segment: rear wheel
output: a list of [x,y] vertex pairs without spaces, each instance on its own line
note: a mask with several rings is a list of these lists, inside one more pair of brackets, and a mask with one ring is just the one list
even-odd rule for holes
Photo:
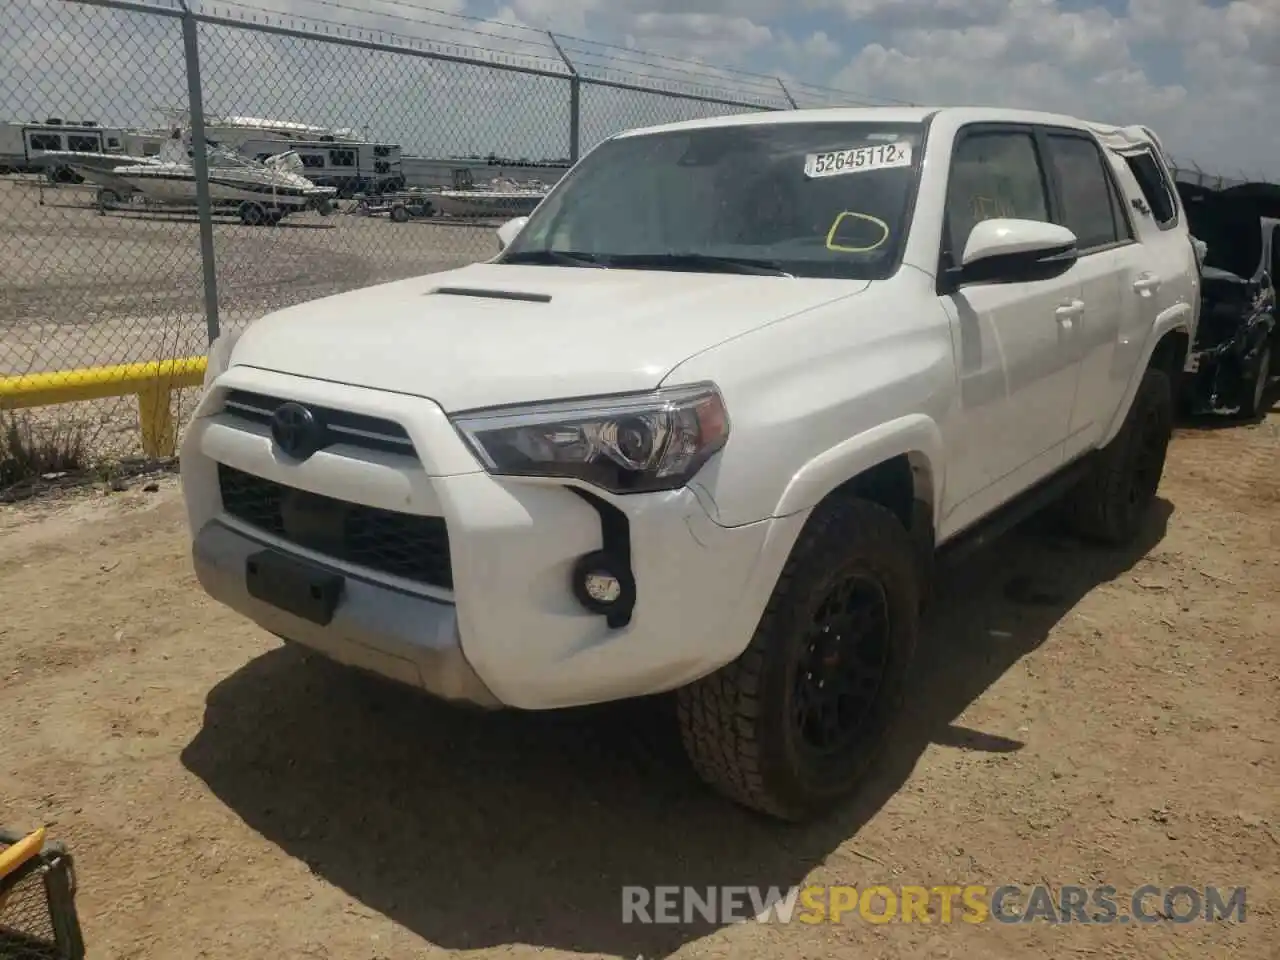
[[784,820],[802,820],[822,813],[853,791],[881,748],[898,708],[918,631],[919,591],[916,556],[908,533],[895,516],[877,504],[859,500],[827,502],[815,511],[793,550],[747,650],[737,660],[677,692],[682,739],[694,767],[705,782],[739,804]]
[[402,204],[397,204],[391,208],[390,215],[391,220],[397,223],[403,223],[408,222],[411,216],[407,207]]
[[1246,388],[1247,395],[1242,413],[1249,418],[1257,418],[1265,412],[1264,405],[1268,383],[1271,375],[1272,345],[1268,342],[1262,348],[1258,357],[1253,366],[1251,381]]
[[1149,368],[1145,372],[1123,426],[1115,438],[1099,452],[1098,459],[1087,476],[1068,495],[1064,504],[1069,523],[1077,534],[1100,542],[1117,545],[1132,541],[1137,535],[1155,498],[1162,475],[1173,426],[1173,396],[1169,377],[1161,370]]
[[249,226],[254,226],[261,225],[266,220],[266,210],[258,203],[250,201],[245,201],[241,206],[239,212],[243,224]]

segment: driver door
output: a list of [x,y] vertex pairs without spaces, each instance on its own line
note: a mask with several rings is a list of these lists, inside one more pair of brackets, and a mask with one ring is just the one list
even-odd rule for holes
[[[1075,398],[1080,362],[1077,338],[1073,334],[1084,313],[1082,284],[1075,268],[1056,278],[1034,282],[971,284],[939,298],[950,319],[958,375],[959,403],[948,437],[948,464],[941,534],[951,535],[1062,466]],[[1045,160],[1030,126],[971,126],[960,131],[952,157],[948,186],[942,264],[959,263],[970,229],[979,221],[999,216],[1052,222]]]

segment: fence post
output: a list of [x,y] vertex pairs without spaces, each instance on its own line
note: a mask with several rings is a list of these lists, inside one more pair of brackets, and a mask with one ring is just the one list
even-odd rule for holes
[[570,97],[569,139],[570,159],[571,163],[576,163],[580,155],[581,78],[575,65],[563,50],[554,33],[548,30],[548,36],[569,73]]
[[798,109],[798,105],[794,98],[785,84],[781,77],[775,77],[775,79],[782,91],[791,109]]
[[218,337],[220,330],[218,296],[210,195],[198,44],[198,24],[186,0],[180,0],[184,12],[181,18],[188,86],[189,110],[199,225],[207,333],[210,345]]

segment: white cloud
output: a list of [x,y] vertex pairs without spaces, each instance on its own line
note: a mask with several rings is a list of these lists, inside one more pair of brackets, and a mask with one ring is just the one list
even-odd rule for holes
[[[924,103],[975,103],[1051,109],[1105,121],[1147,123],[1160,132],[1174,153],[1193,159],[1207,169],[1280,177],[1280,154],[1275,150],[1274,130],[1280,127],[1280,16],[1277,0],[1239,0],[1215,10],[1202,0],[1132,0],[1124,15],[1114,15],[1101,6],[1069,10],[1052,0],[1009,0],[997,20],[939,28],[927,10],[934,9],[943,20],[955,14],[953,0],[907,0],[902,4],[878,0],[845,0],[844,6],[872,17],[879,6],[913,6],[919,13],[913,25],[888,29],[878,40],[857,51],[831,77],[831,84]],[[1143,64],[1155,57],[1161,81],[1153,80]]]

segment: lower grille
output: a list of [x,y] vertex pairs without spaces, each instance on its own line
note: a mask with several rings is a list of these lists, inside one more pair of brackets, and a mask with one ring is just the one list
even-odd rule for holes
[[219,484],[224,510],[239,521],[304,548],[350,563],[404,579],[451,590],[453,585],[448,535],[444,519],[403,513],[359,505],[303,491],[219,463]]

